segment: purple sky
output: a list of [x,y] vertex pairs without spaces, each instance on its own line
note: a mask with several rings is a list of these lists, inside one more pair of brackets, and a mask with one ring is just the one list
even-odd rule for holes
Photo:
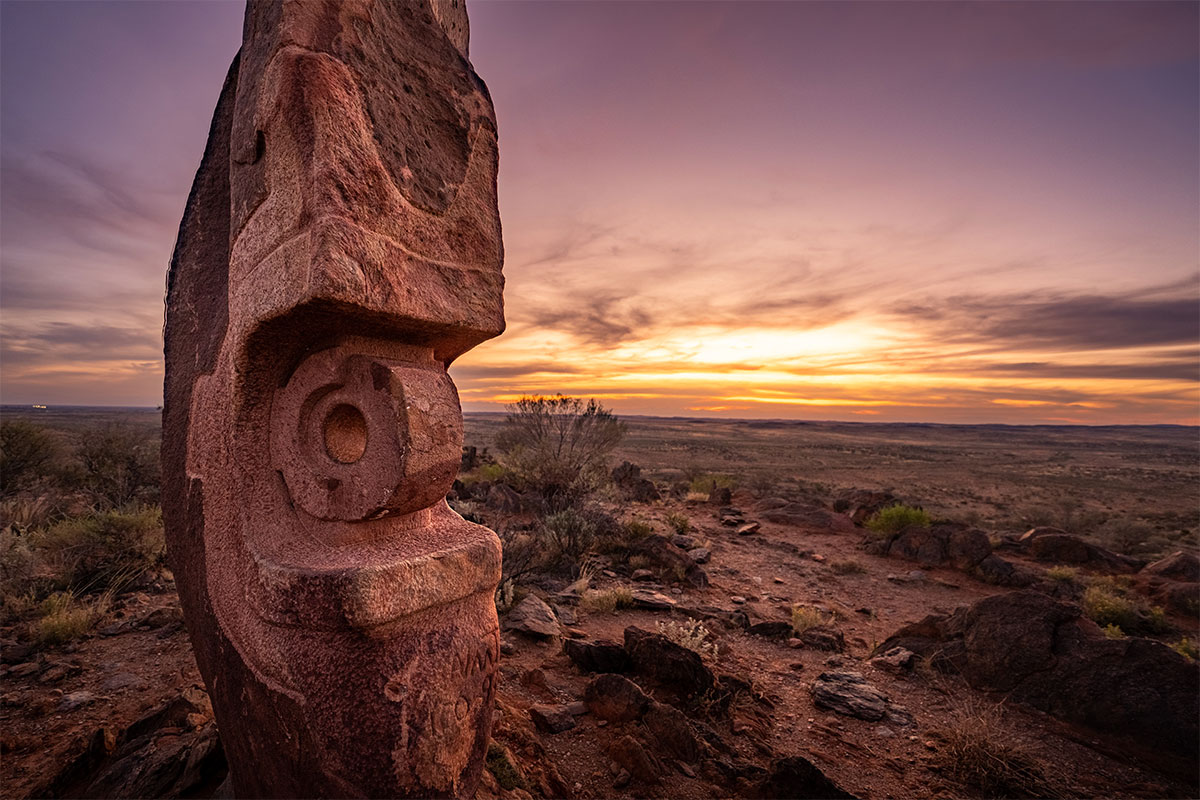
[[[1200,60],[1197,53],[1200,3],[577,3],[471,2],[472,60],[495,98],[501,137],[501,213],[505,225],[508,333],[465,356],[453,369],[467,409],[489,409],[522,391],[596,395],[621,412],[927,421],[1196,422],[1200,352]],[[161,298],[167,261],[222,78],[240,39],[242,5],[235,2],[5,2],[0,3],[1,396],[5,403],[158,404],[161,396]]]

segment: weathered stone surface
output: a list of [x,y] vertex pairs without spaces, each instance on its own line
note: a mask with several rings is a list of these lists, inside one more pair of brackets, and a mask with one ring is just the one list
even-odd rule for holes
[[651,560],[655,565],[669,574],[677,576],[695,588],[705,588],[708,584],[708,576],[687,553],[672,543],[670,539],[660,534],[651,534],[638,544],[634,552]]
[[1024,587],[1029,586],[1038,581],[1040,576],[1026,567],[1009,561],[998,556],[993,553],[980,561],[970,572],[985,582],[1000,586]]
[[612,471],[612,478],[614,483],[622,492],[625,497],[635,502],[650,502],[660,499],[660,493],[653,482],[641,476],[641,468],[630,462],[626,461]]
[[911,651],[899,646],[895,646],[875,657],[870,660],[871,665],[888,672],[899,674],[910,672],[915,665],[916,654]]
[[714,675],[698,654],[671,641],[660,634],[651,633],[632,626],[624,631],[625,648],[629,653],[636,671],[652,678],[664,686],[682,694],[702,694],[714,686]]
[[601,640],[591,642],[568,639],[563,641],[563,651],[579,668],[586,672],[611,673],[625,672],[632,668],[632,663],[622,644]]
[[649,784],[659,783],[662,767],[633,736],[626,735],[614,741],[608,748],[608,754],[636,780]]
[[644,588],[632,590],[632,599],[634,607],[657,611],[667,611],[675,607],[677,601],[659,592]]
[[479,781],[491,720],[499,637],[492,597],[499,578],[500,548],[495,534],[456,515],[443,501],[461,463],[462,413],[445,365],[503,328],[500,222],[496,203],[496,128],[489,94],[467,61],[467,22],[462,2],[353,0],[323,4],[255,0],[248,5],[242,47],[225,81],[177,240],[168,280],[163,435],[163,503],[170,559],[201,673],[210,687],[235,793],[240,796],[470,795]]
[[912,560],[928,566],[934,566],[948,563],[959,569],[970,570],[992,554],[992,548],[986,533],[958,523],[940,523],[930,526],[912,525],[885,539],[871,541],[867,548],[869,552]]
[[1076,607],[1034,591],[1021,591],[987,597],[950,615],[935,615],[901,629],[876,649],[879,654],[900,646],[931,659],[935,666],[961,673],[975,689],[998,691],[1056,716],[1103,731],[1132,737],[1143,744],[1194,758],[1200,747],[1200,724],[1194,710],[1200,706],[1200,681],[1196,665],[1159,642],[1138,638],[1110,639]]
[[635,683],[620,675],[610,673],[597,676],[585,688],[584,701],[595,716],[611,722],[621,723],[639,719],[649,708],[652,701]]
[[1032,539],[1027,547],[1030,556],[1037,560],[1058,563],[1087,565],[1119,572],[1135,572],[1143,566],[1145,562],[1118,554],[1073,535],[1067,534],[1045,534]]
[[687,553],[694,563],[699,564],[705,564],[709,562],[711,558],[711,551],[706,548],[699,547],[689,550]]
[[763,520],[779,524],[824,530],[840,533],[851,533],[856,530],[854,524],[844,515],[832,512],[822,507],[792,502],[760,513]]
[[793,625],[788,621],[767,621],[749,625],[745,630],[748,634],[760,636],[767,638],[783,639],[790,637],[793,632]]
[[574,728],[576,724],[574,716],[565,706],[557,705],[532,705],[529,710],[530,718],[538,729],[544,732],[552,734],[563,732]]
[[870,721],[877,721],[883,719],[887,712],[888,704],[885,696],[877,689],[869,684],[860,673],[848,671],[835,671],[820,674],[811,689],[814,703],[818,708],[828,709],[840,714]]
[[642,722],[653,737],[655,746],[669,755],[686,763],[694,763],[698,761],[703,750],[703,745],[684,713],[670,705],[654,702],[642,718]]
[[1143,574],[1154,575],[1178,581],[1192,583],[1200,582],[1200,557],[1193,553],[1181,551],[1177,551],[1148,565],[1142,570]]
[[558,619],[551,608],[537,596],[531,594],[522,599],[505,617],[503,628],[509,630],[537,637],[551,637],[560,635],[561,629]]
[[838,629],[825,625],[819,625],[807,629],[798,636],[805,648],[830,652],[841,652],[845,650],[844,635]]

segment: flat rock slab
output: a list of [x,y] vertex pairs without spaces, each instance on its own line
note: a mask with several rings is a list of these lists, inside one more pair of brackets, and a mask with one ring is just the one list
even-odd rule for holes
[[528,595],[509,612],[505,620],[505,629],[537,637],[547,638],[560,635],[561,629],[559,622],[552,609],[539,598],[533,595]]
[[664,611],[673,609],[676,604],[675,600],[659,592],[647,589],[635,589],[632,593],[632,599],[634,607],[652,610]]
[[887,715],[888,705],[886,697],[877,689],[866,681],[861,673],[846,671],[824,672],[819,675],[811,690],[814,702],[817,707],[830,710],[840,714],[870,721],[880,721]]
[[530,707],[529,712],[530,718],[538,729],[546,733],[555,734],[574,728],[576,724],[574,716],[566,706],[550,705],[535,705]]

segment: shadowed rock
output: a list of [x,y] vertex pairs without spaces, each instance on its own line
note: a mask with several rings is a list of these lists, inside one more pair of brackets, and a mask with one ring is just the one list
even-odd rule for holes
[[502,251],[496,196],[496,126],[489,94],[468,63],[465,5],[455,0],[300,2],[253,0],[247,6],[242,47],[226,78],[182,222],[167,282],[162,493],[169,555],[201,673],[208,685],[237,796],[471,796],[479,780],[492,717],[499,635],[492,596],[499,578],[500,548],[495,534],[456,515],[443,501],[461,463],[462,423],[457,393],[445,369],[459,355],[503,330]]
[[1157,641],[1137,638],[1110,639],[1074,605],[1060,602],[1034,591],[1021,591],[987,597],[950,615],[934,615],[898,631],[874,651],[879,655],[899,646],[931,659],[936,667],[959,672],[976,689],[1005,692],[1011,697],[1057,716],[1103,731],[1134,737],[1141,743],[1194,758],[1200,749],[1200,732],[1195,711],[1200,705],[1200,674],[1195,664]]

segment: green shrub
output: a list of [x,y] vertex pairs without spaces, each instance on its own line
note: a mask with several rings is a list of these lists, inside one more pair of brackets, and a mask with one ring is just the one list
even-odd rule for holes
[[461,475],[460,479],[464,484],[471,485],[484,481],[491,482],[503,481],[510,478],[509,470],[500,463],[483,463],[471,471]]
[[1106,637],[1110,639],[1122,639],[1127,637],[1119,625],[1112,624],[1104,625],[1103,631]]
[[897,504],[883,509],[869,518],[865,524],[870,531],[882,537],[897,533],[909,526],[915,526],[928,527],[931,523],[930,517],[923,509]]
[[1160,634],[1170,632],[1173,628],[1166,616],[1164,609],[1158,606],[1150,607],[1130,591],[1128,581],[1109,578],[1100,578],[1092,581],[1083,594],[1082,604],[1085,615],[1103,627],[1116,626],[1125,634]]
[[1200,649],[1197,644],[1187,637],[1182,637],[1179,641],[1172,645],[1172,649],[1193,661],[1200,660]]

